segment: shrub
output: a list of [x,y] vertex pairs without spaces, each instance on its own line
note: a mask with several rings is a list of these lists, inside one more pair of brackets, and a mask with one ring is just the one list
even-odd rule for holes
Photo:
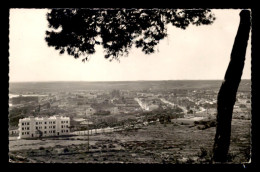
[[44,150],[45,148],[41,146],[39,149],[40,150]]
[[201,158],[205,158],[206,157],[208,153],[206,149],[202,147],[200,147],[199,157]]
[[69,152],[69,149],[68,148],[64,148],[63,151],[65,153]]

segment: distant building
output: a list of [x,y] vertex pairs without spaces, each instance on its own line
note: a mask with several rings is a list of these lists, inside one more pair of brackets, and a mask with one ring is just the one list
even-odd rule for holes
[[9,135],[14,135],[19,134],[19,130],[9,130]]
[[18,124],[19,130],[18,128],[19,135],[18,139],[27,138],[32,138],[39,137],[40,135],[43,137],[49,136],[53,136],[66,135],[70,133],[70,118],[57,115],[50,117],[44,117],[40,118],[36,117],[36,118],[31,116],[31,117],[20,119]]

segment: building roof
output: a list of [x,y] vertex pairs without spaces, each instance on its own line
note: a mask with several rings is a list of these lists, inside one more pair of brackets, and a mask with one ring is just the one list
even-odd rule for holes
[[62,119],[70,119],[70,117],[67,117],[56,115],[49,117],[35,117],[31,116],[27,118],[20,119],[19,122],[20,120],[23,121],[29,121],[33,119],[36,120],[46,120],[57,119],[57,117],[60,117]]

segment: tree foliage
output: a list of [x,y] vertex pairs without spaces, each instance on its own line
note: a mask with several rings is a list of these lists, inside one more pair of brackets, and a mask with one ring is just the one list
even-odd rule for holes
[[191,24],[199,26],[211,24],[216,19],[210,10],[192,10],[170,9],[53,9],[47,13],[47,18],[49,25],[49,29],[46,33],[46,40],[49,46],[53,47],[62,54],[66,52],[75,58],[83,57],[82,61],[87,60],[89,55],[95,54],[95,45],[102,45],[105,52],[105,58],[112,60],[116,59],[118,60],[120,56],[128,55],[129,51],[134,46],[141,49],[146,54],[153,53],[156,45],[167,36],[167,24],[171,24],[179,28],[184,29]]

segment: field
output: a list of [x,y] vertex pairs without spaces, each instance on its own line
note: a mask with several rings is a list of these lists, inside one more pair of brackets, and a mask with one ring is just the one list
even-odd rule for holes
[[[181,164],[200,163],[207,164],[211,163],[212,147],[214,141],[215,127],[211,127],[207,129],[202,130],[191,120],[174,120],[172,123],[166,124],[155,123],[138,129],[109,133],[104,133],[90,136],[89,149],[88,148],[88,136],[71,136],[55,138],[46,138],[43,140],[18,140],[14,137],[10,137],[9,142],[10,156],[11,162],[33,162],[56,163],[142,163],[152,163],[159,164],[166,163]],[[234,119],[232,123],[232,132],[229,159],[229,163],[241,164],[249,161],[250,153],[250,128],[251,124],[250,120],[244,120]]]

